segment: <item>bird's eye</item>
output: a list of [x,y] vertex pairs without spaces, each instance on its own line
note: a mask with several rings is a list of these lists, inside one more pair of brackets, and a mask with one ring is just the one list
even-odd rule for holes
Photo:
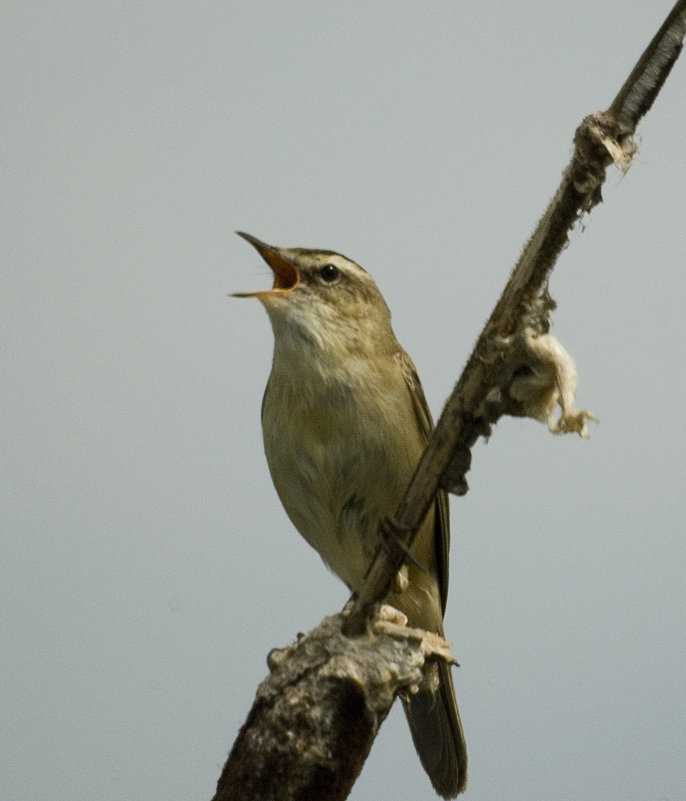
[[319,274],[322,279],[327,283],[333,283],[339,277],[340,273],[339,269],[335,265],[331,264],[326,264],[319,269]]

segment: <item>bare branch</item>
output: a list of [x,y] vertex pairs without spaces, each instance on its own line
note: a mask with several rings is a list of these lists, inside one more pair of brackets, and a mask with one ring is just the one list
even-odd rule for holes
[[[379,552],[371,567],[365,585],[346,624],[347,634],[364,630],[364,621],[377,602],[384,598],[440,486],[462,495],[466,490],[465,473],[470,463],[470,449],[480,435],[489,435],[493,423],[504,414],[527,415],[550,422],[551,398],[563,407],[559,430],[574,430],[583,435],[590,413],[565,408],[576,389],[576,374],[571,357],[557,359],[565,351],[548,334],[551,304],[545,290],[549,276],[575,222],[602,200],[601,190],[607,167],[614,162],[625,171],[636,151],[632,136],[640,119],[650,108],[680,52],[686,30],[686,0],[679,0],[631,73],[608,110],[585,118],[575,133],[574,152],[557,191],[528,242],[445,407],[404,498],[393,519],[399,545],[389,556],[388,549]],[[543,381],[545,397],[531,390],[540,379],[541,356],[554,386]],[[549,336],[547,349],[534,341],[541,336]],[[574,384],[558,384],[566,375]],[[535,382],[526,388],[527,376]]]
[[635,130],[637,124],[650,108],[669,74],[681,51],[686,31],[686,0],[678,1],[655,36],[644,52],[609,108],[609,114]]
[[361,638],[348,639],[341,632],[346,612],[327,618],[316,628],[287,648],[272,651],[269,656],[270,675],[260,685],[251,711],[235,742],[218,783],[214,801],[340,801],[346,798],[365,761],[378,730],[399,693],[411,693],[433,677],[432,661],[438,659],[452,662],[448,645],[437,635],[406,627],[406,617],[390,607],[382,607],[382,612]]
[[[329,619],[289,648],[269,654],[270,675],[259,688],[255,704],[236,741],[220,779],[214,801],[339,800],[346,798],[367,756],[376,733],[398,693],[410,692],[421,682],[431,679],[433,659],[452,660],[441,638],[378,620],[370,625],[378,601],[384,598],[439,487],[463,494],[472,445],[504,414],[530,416],[545,422],[552,431],[575,431],[583,436],[590,413],[573,409],[577,373],[571,358],[549,333],[553,303],[545,290],[549,275],[574,223],[600,201],[606,168],[613,162],[626,170],[635,151],[632,136],[640,118],[650,108],[680,51],[686,30],[686,0],[679,1],[607,111],[586,117],[576,132],[574,153],[556,193],[525,248],[450,397],[394,519],[383,523],[397,534],[374,561],[362,592],[349,609]],[[555,420],[554,408],[559,407],[562,415]]]

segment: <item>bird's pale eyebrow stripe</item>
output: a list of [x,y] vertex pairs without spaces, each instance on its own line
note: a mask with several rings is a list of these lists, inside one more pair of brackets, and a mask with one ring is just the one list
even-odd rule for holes
[[335,257],[343,259],[347,263],[346,266],[349,266],[358,270],[365,275],[370,275],[367,271],[356,262],[343,254],[330,250],[322,250],[306,249],[304,248],[300,250],[303,255],[308,255],[312,257],[323,257],[322,262],[323,264],[327,258]]

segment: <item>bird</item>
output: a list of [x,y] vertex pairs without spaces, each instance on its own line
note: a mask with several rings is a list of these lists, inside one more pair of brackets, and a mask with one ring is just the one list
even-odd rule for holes
[[[271,477],[281,501],[293,525],[354,594],[359,591],[379,544],[378,521],[396,511],[430,436],[433,423],[416,368],[395,337],[387,304],[372,277],[357,263],[334,251],[270,246],[248,233],[236,232],[255,248],[274,273],[272,288],[233,295],[256,298],[265,306],[274,334],[273,361],[262,403],[261,416],[264,446]],[[449,664],[438,663],[438,689],[421,691],[402,700],[415,747],[437,794],[452,799],[466,788],[467,751]],[[406,615],[410,625],[442,635],[448,587],[449,518],[447,493],[440,490],[414,541],[412,550],[386,601]]]

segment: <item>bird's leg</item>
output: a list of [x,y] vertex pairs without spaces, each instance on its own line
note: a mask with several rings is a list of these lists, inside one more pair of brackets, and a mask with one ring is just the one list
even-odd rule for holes
[[428,573],[427,568],[418,561],[410,547],[406,543],[403,536],[412,531],[412,527],[401,523],[393,516],[386,516],[380,519],[378,531],[381,542],[381,546],[386,553],[392,565],[400,570],[404,561],[410,561],[423,572]]

